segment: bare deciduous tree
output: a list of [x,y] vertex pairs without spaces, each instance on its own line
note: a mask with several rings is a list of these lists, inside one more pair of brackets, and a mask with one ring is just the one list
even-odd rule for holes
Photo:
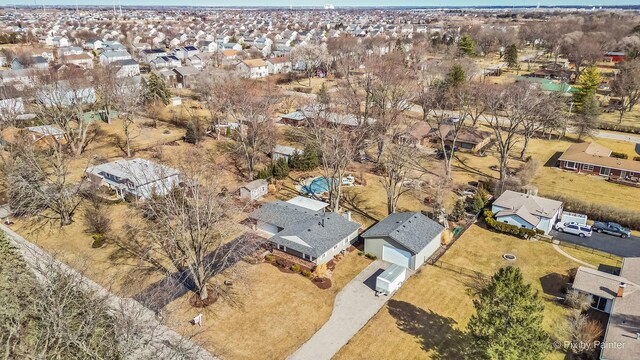
[[309,43],[307,44],[296,46],[291,52],[291,58],[294,65],[300,65],[308,78],[308,86],[311,87],[311,79],[316,72],[324,65],[329,64],[329,58],[325,45],[318,45]]
[[386,192],[387,202],[387,209],[389,215],[396,212],[399,199],[405,193],[411,189],[406,186],[406,181],[412,168],[412,157],[414,150],[408,147],[394,144],[387,144],[384,154],[379,162],[379,166],[382,171],[382,177],[381,181]]
[[631,111],[636,104],[640,101],[640,60],[635,59],[623,63],[611,86],[614,95],[618,96],[621,102],[616,106],[619,113],[619,122],[621,123],[626,112]]
[[211,296],[230,295],[224,288],[219,288],[209,280],[226,270],[225,276],[232,278],[237,269],[230,267],[241,258],[255,250],[259,242],[257,237],[230,239],[233,235],[241,233],[236,221],[241,209],[237,207],[230,194],[223,192],[215,181],[216,177],[210,163],[200,161],[204,155],[194,150],[182,159],[180,168],[188,186],[175,188],[163,196],[155,196],[140,204],[140,209],[146,218],[137,222],[129,221],[126,234],[114,240],[124,254],[143,261],[152,269],[163,274],[172,274],[194,290],[203,302]]

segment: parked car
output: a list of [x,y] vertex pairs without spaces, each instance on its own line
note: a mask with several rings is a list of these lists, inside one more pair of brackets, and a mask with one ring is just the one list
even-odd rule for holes
[[604,233],[612,235],[620,236],[622,238],[628,238],[631,234],[631,230],[624,227],[619,224],[612,222],[595,222],[591,228],[599,233]]
[[575,235],[582,237],[590,237],[592,234],[592,229],[589,225],[580,224],[576,222],[566,222],[564,223],[560,222],[555,225],[557,231]]

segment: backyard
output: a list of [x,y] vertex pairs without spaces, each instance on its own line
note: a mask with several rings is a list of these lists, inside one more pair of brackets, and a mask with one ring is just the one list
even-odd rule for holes
[[[557,324],[570,310],[555,301],[555,297],[561,295],[560,289],[566,282],[567,271],[580,265],[555,251],[549,243],[527,241],[489,231],[474,224],[441,259],[445,268],[426,265],[404,284],[388,303],[337,355],[336,359],[395,358],[418,359],[423,358],[458,359],[464,342],[466,325],[474,310],[472,301],[474,292],[482,282],[477,277],[456,272],[457,267],[474,270],[486,276],[490,276],[501,267],[509,265],[518,266],[522,271],[526,281],[531,283],[534,289],[539,291],[545,303],[544,327],[552,335],[558,335]],[[572,255],[593,264],[613,264],[615,260],[575,250]],[[512,262],[506,261],[501,256],[506,253],[514,254],[517,259]],[[552,359],[564,359],[564,353],[554,352],[548,357]]]

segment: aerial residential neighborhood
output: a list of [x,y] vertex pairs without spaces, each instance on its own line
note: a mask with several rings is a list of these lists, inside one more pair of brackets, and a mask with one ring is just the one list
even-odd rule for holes
[[408,1],[382,3],[366,0],[335,4],[250,1],[224,5],[170,1],[156,4],[135,0],[129,3],[44,1],[0,3],[0,353],[5,359],[288,359],[292,360],[411,359],[533,359],[640,360],[640,9],[621,1],[592,5],[564,3],[513,4],[460,1],[435,6]]

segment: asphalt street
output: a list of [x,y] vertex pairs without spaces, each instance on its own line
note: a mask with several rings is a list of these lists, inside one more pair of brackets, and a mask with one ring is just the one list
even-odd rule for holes
[[592,236],[583,238],[573,234],[562,233],[552,230],[550,234],[555,238],[564,242],[580,245],[597,250],[623,257],[636,257],[640,256],[640,238],[632,236],[625,239],[615,236],[593,232]]

